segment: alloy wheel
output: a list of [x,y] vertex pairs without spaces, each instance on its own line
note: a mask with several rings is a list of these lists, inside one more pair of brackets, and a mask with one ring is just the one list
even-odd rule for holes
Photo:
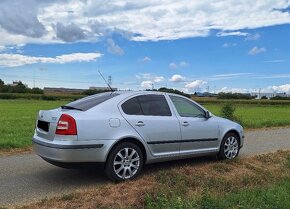
[[133,177],[137,172],[139,168],[140,164],[140,157],[137,151],[133,148],[126,147],[126,148],[121,149],[116,155],[113,162],[113,166],[115,174],[120,178],[125,179],[129,179]]
[[237,156],[239,149],[238,141],[236,137],[232,136],[231,136],[227,138],[224,145],[224,153],[226,157],[226,158],[231,159],[235,158]]

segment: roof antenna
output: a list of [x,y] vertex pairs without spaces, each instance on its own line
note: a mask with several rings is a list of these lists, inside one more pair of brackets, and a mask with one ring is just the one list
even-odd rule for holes
[[110,85],[103,76],[101,72],[100,71],[99,69],[98,71],[100,75],[108,86],[111,91],[113,92],[114,91],[111,87]]

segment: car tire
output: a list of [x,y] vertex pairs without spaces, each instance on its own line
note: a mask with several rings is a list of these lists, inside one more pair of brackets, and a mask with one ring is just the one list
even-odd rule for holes
[[116,182],[119,182],[136,178],[140,173],[142,169],[143,165],[143,161],[144,161],[142,152],[140,148],[136,145],[132,143],[128,142],[124,142],[124,143],[117,144],[111,151],[107,159],[105,167],[105,172],[108,177],[112,180]]
[[237,134],[230,132],[225,135],[221,143],[220,150],[217,156],[219,160],[233,159],[237,157],[239,155],[240,147],[240,140]]

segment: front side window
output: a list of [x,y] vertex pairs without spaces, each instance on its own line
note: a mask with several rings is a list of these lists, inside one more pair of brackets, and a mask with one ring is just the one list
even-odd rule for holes
[[125,113],[129,115],[137,115],[158,116],[170,116],[172,115],[170,109],[166,100],[164,96],[162,95],[140,95],[142,96],[137,96],[133,98],[130,99],[121,105],[124,112]]
[[178,113],[181,117],[198,117],[203,118],[205,113],[204,114],[204,110],[203,110],[192,102],[186,99],[179,97],[169,95],[171,96],[169,96],[173,103]]

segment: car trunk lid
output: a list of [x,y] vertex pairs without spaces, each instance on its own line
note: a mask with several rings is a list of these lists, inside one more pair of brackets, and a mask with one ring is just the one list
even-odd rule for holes
[[36,134],[40,137],[44,139],[51,140],[53,140],[55,135],[56,126],[59,119],[62,113],[60,110],[61,109],[54,109],[52,110],[40,110],[37,117],[36,128]]

